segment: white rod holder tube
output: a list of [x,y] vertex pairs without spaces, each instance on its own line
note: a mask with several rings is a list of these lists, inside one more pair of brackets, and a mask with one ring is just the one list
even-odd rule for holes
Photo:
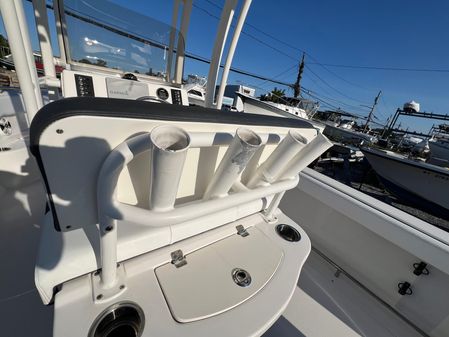
[[244,128],[238,128],[234,137],[209,184],[204,195],[204,199],[207,199],[226,196],[228,192],[239,177],[251,158],[262,143],[261,139],[254,131]]
[[151,156],[151,178],[150,201],[150,208],[156,211],[166,211],[172,209],[175,202],[181,176],[188,149],[190,145],[190,137],[188,133],[179,127],[166,125],[160,126],[153,129],[150,134],[150,138],[153,146]]
[[224,93],[230,69],[234,55],[241,32],[244,23],[251,4],[252,0],[245,0],[242,7],[238,20],[227,56],[225,64],[223,71],[218,93],[217,96],[217,109],[221,109],[223,100]]
[[51,43],[49,27],[48,18],[45,0],[33,0],[34,13],[39,40],[42,57],[45,76],[52,79],[56,79],[56,73],[55,66],[53,60],[53,53]]
[[253,176],[249,181],[247,185],[250,189],[261,183],[271,183],[277,180],[279,176],[295,155],[305,147],[308,142],[308,140],[295,130],[290,130],[288,133],[264,163],[258,168]]
[[227,36],[237,3],[237,0],[227,0],[224,5],[221,16],[216,37],[211,59],[207,80],[205,103],[205,107],[213,107],[214,100],[215,94],[215,88],[219,71],[221,59],[225,44]]
[[295,176],[328,149],[333,146],[333,143],[326,138],[325,136],[318,132],[317,136],[309,143],[292,159],[290,163],[281,174],[281,179]]

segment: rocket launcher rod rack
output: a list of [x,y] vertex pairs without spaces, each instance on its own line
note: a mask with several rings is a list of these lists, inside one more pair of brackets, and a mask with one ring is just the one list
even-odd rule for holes
[[[239,128],[234,135],[223,132],[187,132],[180,128],[168,124],[154,128],[150,133],[140,134],[125,141],[112,150],[103,163],[99,175],[97,185],[97,197],[101,253],[101,288],[110,289],[117,284],[117,220],[129,221],[143,226],[156,227],[174,225],[218,212],[238,205],[274,195],[282,196],[283,192],[295,187],[299,180],[298,174],[301,169],[309,164],[332,145],[320,132],[310,143],[293,130],[283,137],[275,133],[258,134],[246,128]],[[175,200],[188,148],[199,148],[229,145],[227,150],[207,188],[203,199],[174,207]],[[137,155],[151,149],[151,164],[150,210],[119,202],[117,198],[117,181],[122,170]],[[267,160],[255,171],[251,186],[245,186],[240,181],[240,175],[256,151],[264,144],[279,144]],[[270,205],[269,209],[277,208],[278,198],[274,198],[275,205]],[[228,194],[232,187],[234,193]]]

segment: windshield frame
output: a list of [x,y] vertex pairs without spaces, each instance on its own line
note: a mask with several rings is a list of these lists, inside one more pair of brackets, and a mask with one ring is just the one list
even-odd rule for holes
[[[178,83],[175,75],[178,71],[177,67],[180,67],[182,74],[184,69],[185,57],[178,57],[178,51],[180,56],[184,56],[185,50],[185,39],[179,30],[168,24],[147,16],[145,18],[158,24],[167,26],[170,30],[170,36],[175,34],[174,45],[167,45],[153,41],[148,38],[141,37],[134,34],[130,33],[108,24],[88,18],[76,13],[69,8],[64,7],[64,0],[54,0],[58,3],[57,8],[59,12],[59,23],[61,26],[61,34],[66,57],[65,63],[71,66],[71,70],[76,70],[93,71],[105,74],[122,75],[126,73],[132,73],[138,78],[161,82],[169,82],[177,86],[182,85],[182,81]],[[172,55],[166,59],[172,61],[172,65],[168,66],[168,60],[165,64],[164,69],[164,76],[158,76],[145,73],[130,71],[126,69],[117,69],[110,67],[80,62],[72,57],[71,48],[71,42],[68,31],[68,23],[67,16],[73,17],[73,18],[100,28],[102,28],[111,33],[149,46],[161,49],[168,55],[171,51]],[[183,60],[181,64],[174,63],[179,59]],[[133,10],[125,9],[131,12],[135,12]],[[120,5],[114,4],[115,6],[120,7]]]

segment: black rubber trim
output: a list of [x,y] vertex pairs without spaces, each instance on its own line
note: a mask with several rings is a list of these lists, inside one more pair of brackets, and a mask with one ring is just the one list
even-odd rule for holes
[[270,116],[232,112],[194,106],[184,106],[122,99],[83,97],[62,99],[48,104],[38,111],[32,122],[30,129],[30,152],[35,156],[44,181],[53,218],[55,228],[60,232],[60,227],[53,201],[48,181],[43,164],[39,149],[39,142],[42,134],[48,126],[57,121],[66,118],[76,116],[89,116],[129,118],[167,121],[194,122],[264,126],[314,129],[313,125],[303,120],[285,118]]
[[91,116],[114,117],[158,120],[188,122],[194,122],[251,125],[296,128],[314,128],[312,124],[303,120],[226,111],[219,110],[194,106],[166,105],[150,102],[121,99],[82,97],[77,98],[67,98],[53,102],[43,107],[35,116],[32,123],[30,133],[30,145],[33,152],[39,144],[40,135],[47,127],[54,122],[61,119],[74,116]]

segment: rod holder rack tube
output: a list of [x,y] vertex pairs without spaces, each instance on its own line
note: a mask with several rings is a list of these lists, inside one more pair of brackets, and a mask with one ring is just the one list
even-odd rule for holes
[[269,206],[263,212],[265,217],[268,222],[274,222],[276,219],[275,215],[274,215],[285,193],[285,191],[283,191],[281,192],[276,194],[273,198]]
[[120,174],[124,167],[134,158],[134,154],[131,149],[133,144],[146,144],[148,149],[151,144],[147,133],[134,138],[127,143],[122,143],[115,148],[108,156],[101,167],[97,184],[97,202],[100,237],[100,251],[102,264],[101,281],[101,286],[106,289],[110,289],[115,285],[117,278],[116,263],[117,265],[117,220],[113,217],[107,215],[109,209],[117,204],[116,197],[117,182]]
[[190,145],[190,137],[188,133],[182,129],[175,126],[163,125],[153,129],[150,134],[150,139],[152,144],[151,157],[151,176],[150,180],[151,184],[150,191],[150,208],[159,211],[165,211],[173,208],[175,202],[180,180],[188,149]]
[[326,138],[325,136],[318,132],[316,137],[301,150],[290,162],[280,175],[280,178],[283,179],[289,177],[295,176],[328,149],[333,146],[333,143]]
[[254,131],[244,128],[238,128],[234,137],[212,178],[206,189],[203,199],[218,198],[226,196],[232,186],[237,180],[244,169],[256,151],[262,144],[262,139]]
[[250,188],[254,187],[262,183],[271,183],[277,180],[284,169],[294,157],[298,153],[305,147],[308,142],[308,140],[295,130],[290,130],[288,133],[264,163],[257,169],[255,173],[249,181],[247,185]]
[[159,212],[152,210],[143,209],[135,206],[114,201],[106,211],[107,216],[116,220],[123,220],[136,223],[148,227],[161,227],[169,225],[174,225],[188,221],[236,206],[270,196],[296,187],[299,181],[299,176],[281,180],[267,186],[260,186],[243,193],[235,193],[219,199],[212,199],[193,202],[187,205],[174,208],[167,212]]

